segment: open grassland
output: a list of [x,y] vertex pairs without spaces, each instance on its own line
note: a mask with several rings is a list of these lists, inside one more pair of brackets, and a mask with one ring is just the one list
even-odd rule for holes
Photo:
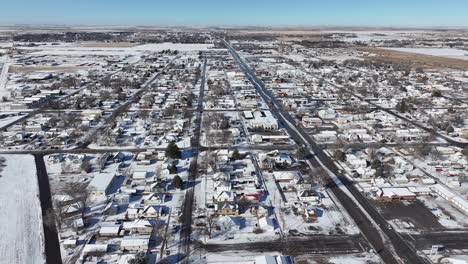
[[446,68],[451,69],[468,70],[468,60],[456,59],[430,55],[417,54],[415,53],[376,48],[363,47],[359,47],[354,49],[368,53],[370,54],[361,58],[377,61],[391,62],[409,65],[414,68],[419,67],[435,69],[442,69]]

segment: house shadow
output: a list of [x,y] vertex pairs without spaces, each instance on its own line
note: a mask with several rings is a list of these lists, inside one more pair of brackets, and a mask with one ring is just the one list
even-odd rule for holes
[[201,183],[201,180],[196,180],[194,181],[189,181],[185,182],[184,187],[187,189],[195,187],[196,185]]
[[162,258],[160,261],[162,263],[168,263],[170,264],[179,262],[185,259],[187,257],[183,254],[179,253],[171,255],[170,255]]
[[315,215],[318,217],[322,217],[324,213],[323,209],[319,208],[317,208],[313,211],[315,211]]
[[125,177],[121,175],[120,176],[116,176],[110,187],[108,191],[108,195],[110,195],[118,192],[119,189],[123,183],[125,179]]
[[272,220],[273,226],[275,230],[279,230],[280,229],[280,225],[276,219],[277,218],[272,218]]
[[118,210],[118,214],[126,212],[129,207],[129,205],[127,204],[121,204],[123,205],[119,205]]
[[91,217],[86,220],[86,224],[87,228],[90,228],[96,226],[100,221],[100,219],[98,218]]
[[193,151],[189,149],[187,150],[185,150],[181,151],[181,159],[187,159],[193,156],[194,155],[194,151]]
[[135,203],[140,201],[142,197],[142,195],[131,195],[130,197],[130,201],[128,202],[132,203]]
[[238,227],[239,225],[239,229],[242,229],[246,227],[247,226],[246,223],[246,219],[242,217],[243,218],[237,217],[233,217],[232,219],[235,223]]
[[164,200],[164,204],[165,203],[169,202],[173,200],[173,196],[171,195],[166,195]]

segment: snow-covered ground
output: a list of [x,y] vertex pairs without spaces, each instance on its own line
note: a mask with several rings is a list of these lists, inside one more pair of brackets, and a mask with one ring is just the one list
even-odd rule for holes
[[0,128],[4,128],[3,127],[8,125],[16,121],[24,116],[24,114],[14,114],[7,117],[3,118],[0,119]]
[[347,255],[343,255],[331,257],[328,259],[328,263],[341,264],[356,264],[377,263],[381,263],[379,258],[377,255],[368,253],[361,253],[363,254]]
[[7,78],[8,74],[9,64],[9,59],[7,55],[3,56],[0,62],[0,97],[4,97],[4,96],[8,98],[9,97],[9,93],[6,89]]
[[386,48],[386,49],[398,51],[415,53],[419,54],[437,56],[451,58],[459,59],[468,60],[468,51],[458,49],[446,48]]
[[129,55],[138,55],[147,52],[156,52],[169,49],[172,50],[176,50],[185,52],[190,51],[206,50],[214,46],[211,44],[193,44],[171,43],[158,43],[156,44],[147,44],[130,47],[89,47],[67,46],[51,46],[29,47],[23,47],[20,49],[35,51],[31,54],[38,55],[86,55],[90,54],[97,55],[120,55],[124,56]]
[[42,217],[39,196],[39,191],[34,160],[32,156],[26,155],[2,155],[0,157],[6,159],[1,167],[0,178],[0,217],[1,221],[0,226],[0,263],[26,263],[30,264],[41,263],[45,263],[45,258],[44,254]]

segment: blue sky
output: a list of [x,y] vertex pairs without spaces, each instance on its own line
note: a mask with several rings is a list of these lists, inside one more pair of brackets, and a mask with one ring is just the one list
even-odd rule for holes
[[468,27],[468,0],[462,0],[167,0],[12,0],[0,0],[1,5],[0,14],[0,24],[68,24],[75,25],[79,24],[88,25],[192,25],[196,26],[211,25],[235,25],[289,26],[293,25],[312,26],[316,25],[327,26],[445,26]]

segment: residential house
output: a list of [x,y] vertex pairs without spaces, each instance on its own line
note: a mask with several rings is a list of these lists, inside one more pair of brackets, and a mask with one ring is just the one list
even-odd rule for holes
[[132,234],[136,233],[139,234],[151,234],[153,230],[153,226],[148,220],[142,219],[138,219],[130,222],[124,222],[123,225],[123,229],[130,232]]
[[139,235],[141,236],[136,236],[124,237],[121,242],[120,249],[125,252],[137,252],[142,251],[144,252],[148,250],[150,235]]
[[233,202],[226,201],[223,201],[215,203],[215,211],[217,215],[236,215],[238,214],[238,210],[237,205]]

